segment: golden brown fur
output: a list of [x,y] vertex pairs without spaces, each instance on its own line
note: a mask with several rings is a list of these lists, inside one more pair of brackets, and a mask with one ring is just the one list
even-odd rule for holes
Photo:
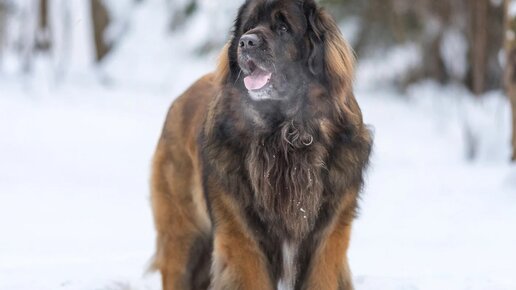
[[[372,142],[370,134],[363,123],[360,110],[352,92],[353,55],[330,16],[318,7],[309,20],[316,40],[323,44],[324,71],[329,87],[315,81],[308,87],[304,110],[311,118],[292,118],[282,123],[271,136],[261,132],[266,130],[245,117],[247,113],[231,78],[231,43],[224,47],[216,72],[203,77],[174,102],[169,112],[154,156],[151,181],[152,203],[157,234],[157,249],[153,266],[161,272],[164,290],[207,289],[209,284],[213,290],[275,290],[282,275],[281,241],[297,245],[296,266],[297,277],[291,287],[297,289],[349,290],[353,288],[346,254],[349,243],[352,221],[356,213],[358,195],[363,181],[363,171],[367,164]],[[223,124],[231,124],[231,129],[224,128]]]
[[208,216],[201,183],[201,176],[197,140],[207,109],[207,105],[211,100],[215,84],[213,75],[209,75],[202,78],[180,97],[175,101],[168,114],[163,131],[154,156],[151,181],[152,203],[156,228],[158,234],[157,250],[153,267],[161,271],[164,289],[192,289],[192,278],[186,265],[190,263],[190,253],[192,245],[201,237],[209,237],[211,230],[211,222]]

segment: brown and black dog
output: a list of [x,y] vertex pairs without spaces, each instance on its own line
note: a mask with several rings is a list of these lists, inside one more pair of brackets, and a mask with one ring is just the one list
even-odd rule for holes
[[153,266],[162,273],[163,290],[201,289],[226,290],[286,290],[303,289],[332,290],[353,288],[346,254],[349,242],[352,222],[356,214],[358,195],[363,183],[363,173],[367,165],[372,145],[371,134],[363,122],[361,112],[352,92],[354,57],[333,19],[312,0],[248,0],[239,11],[231,41],[223,50],[218,69],[198,81],[174,102],[170,110],[154,157],[152,177],[152,201],[157,232],[157,250]]

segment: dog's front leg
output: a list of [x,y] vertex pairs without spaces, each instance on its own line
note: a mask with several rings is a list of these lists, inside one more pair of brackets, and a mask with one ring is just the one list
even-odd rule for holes
[[314,254],[310,274],[307,282],[303,288],[305,290],[319,289],[338,290],[353,290],[352,279],[348,264],[346,252],[348,244],[349,236],[351,230],[351,226],[345,226],[332,232],[327,239],[323,241],[321,246]]
[[212,212],[215,224],[211,290],[273,290],[272,284],[269,272],[267,267],[268,263],[263,253],[244,220],[241,209],[231,197],[219,195],[216,199],[212,201]]
[[321,240],[315,252],[312,253],[312,260],[307,281],[302,288],[304,290],[320,289],[331,290],[353,290],[352,278],[348,263],[347,254],[351,232],[351,226],[354,215],[353,212],[355,207],[354,202],[356,199],[357,190],[351,190],[344,197],[334,219]]

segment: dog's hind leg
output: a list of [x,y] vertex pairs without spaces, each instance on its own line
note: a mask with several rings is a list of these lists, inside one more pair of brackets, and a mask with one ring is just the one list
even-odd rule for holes
[[157,235],[157,249],[154,260],[153,268],[161,272],[163,284],[163,290],[200,290],[207,289],[209,282],[209,269],[211,262],[211,251],[212,247],[210,223],[206,211],[199,174],[195,164],[188,154],[179,154],[179,159],[170,149],[171,145],[162,139],[159,144],[154,157],[151,185],[152,204]]

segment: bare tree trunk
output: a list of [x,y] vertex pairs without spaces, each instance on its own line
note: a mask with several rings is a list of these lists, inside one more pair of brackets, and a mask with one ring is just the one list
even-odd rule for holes
[[487,66],[487,30],[488,0],[472,0],[471,12],[472,26],[472,51],[471,55],[472,73],[472,85],[473,91],[477,96],[485,92],[486,84],[485,85]]
[[506,56],[505,79],[505,85],[508,96],[511,102],[513,120],[512,124],[513,130],[513,136],[512,140],[513,150],[512,160],[516,162],[516,14],[514,14],[514,10],[516,10],[516,0],[505,0],[504,3],[505,25],[505,48]]
[[98,62],[110,51],[110,46],[106,42],[104,37],[104,33],[110,21],[108,12],[101,0],[91,0],[91,10],[93,22],[95,47],[96,51],[96,58]]
[[36,49],[46,51],[50,49],[51,43],[51,34],[49,22],[49,5],[48,0],[39,0],[39,7],[38,26],[36,32],[36,41],[35,45]]

